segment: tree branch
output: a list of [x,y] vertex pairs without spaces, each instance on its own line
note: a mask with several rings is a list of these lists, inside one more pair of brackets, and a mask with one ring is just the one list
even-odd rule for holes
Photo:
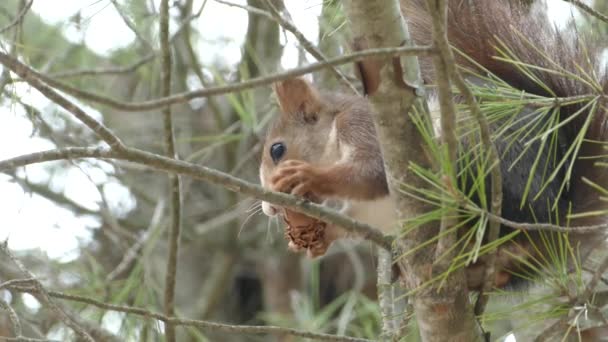
[[391,249],[392,238],[385,235],[380,231],[367,224],[359,222],[336,211],[289,194],[273,192],[263,188],[259,185],[248,182],[223,172],[203,166],[174,159],[132,148],[119,151],[114,151],[103,147],[91,148],[72,147],[68,148],[51,150],[28,154],[5,160],[0,161],[0,171],[42,162],[58,160],[85,158],[94,158],[123,160],[147,166],[157,171],[179,174],[206,181],[222,186],[231,191],[244,194],[283,207],[290,207],[307,215],[329,223],[337,225],[362,238],[373,242],[379,246],[388,250]]
[[[327,59],[321,51],[305,37],[303,33],[299,31],[295,25],[288,20],[284,18],[272,3],[271,0],[264,0],[274,19],[286,30],[292,33],[300,43],[302,47],[319,61],[326,63]],[[347,87],[355,94],[360,95],[356,88],[340,70],[333,66],[329,67],[329,69],[337,78],[342,83]]]
[[473,208],[467,205],[467,209],[470,209],[479,213],[487,215],[489,220],[506,226],[511,228],[523,230],[536,231],[546,231],[568,233],[586,234],[597,233],[608,228],[608,223],[585,226],[563,226],[547,223],[535,223],[515,222],[493,214],[478,208]]
[[577,0],[565,0],[563,1],[568,2],[576,6],[576,7],[590,15],[591,15],[604,22],[608,25],[608,16],[603,14],[582,2],[583,1]]
[[[432,17],[433,23],[432,35],[434,44],[440,52],[433,57],[433,63],[436,74],[436,79],[439,103],[441,112],[440,118],[442,151],[445,155],[445,160],[442,164],[442,176],[446,186],[457,183],[456,176],[456,169],[458,154],[458,140],[456,134],[456,110],[453,100],[448,64],[449,63],[442,50],[444,44],[447,45],[447,33],[446,29],[447,13],[447,4],[445,0],[426,1]],[[432,271],[439,275],[447,270],[453,259],[455,250],[453,247],[457,242],[456,230],[450,229],[457,225],[457,220],[453,209],[442,215],[438,242],[435,254],[435,266]],[[442,197],[442,207],[449,209],[451,198],[445,193]],[[450,281],[448,278],[448,287]]]
[[33,279],[33,288],[36,289],[37,294],[36,298],[53,312],[70,328],[85,341],[94,342],[93,338],[69,316],[51,300],[48,294],[36,277],[28,270],[25,267],[11,252],[8,247],[7,240],[0,244],[0,249],[19,269],[26,278]]
[[[119,15],[127,27],[132,31],[139,41],[141,41],[144,46],[151,51],[155,50],[150,43],[137,29],[134,24],[126,15],[123,11],[119,3],[115,0],[110,0]],[[161,19],[162,22],[162,16]],[[161,13],[162,15],[162,10]]]
[[71,70],[51,73],[48,77],[57,78],[69,78],[85,76],[89,76],[110,75],[122,74],[132,72],[136,70],[141,66],[151,61],[156,57],[156,53],[151,53],[136,61],[129,65],[125,66],[112,67],[92,69]]
[[0,63],[25,80],[26,82],[39,91],[47,98],[71,113],[88,127],[113,148],[121,149],[125,146],[118,137],[100,122],[90,116],[76,105],[42,82],[38,74],[24,64],[21,63],[16,59],[4,53],[0,52]]
[[16,59],[0,52],[0,62],[11,70],[18,69],[37,78],[51,86],[80,99],[91,101],[108,106],[114,109],[126,111],[147,111],[164,107],[168,105],[187,102],[193,99],[212,96],[241,91],[287,79],[299,76],[333,66],[349,63],[369,57],[409,55],[428,55],[432,52],[431,48],[424,46],[410,46],[368,50],[329,59],[325,62],[312,63],[310,65],[284,72],[256,78],[233,84],[208,88],[187,92],[180,93],[159,99],[134,103],[126,103],[73,87],[34,70],[25,65]]
[[393,310],[392,311],[395,299],[392,295],[392,256],[390,251],[383,250],[379,250],[378,253],[377,278],[377,283],[378,305],[379,303],[382,322],[382,338],[388,341],[390,341],[396,338],[395,333],[397,330],[393,323],[394,323]]
[[7,25],[1,28],[0,29],[0,34],[4,33],[5,32],[13,27],[17,25],[22,21],[24,17],[31,7],[33,3],[33,0],[29,0],[26,4],[20,11],[14,19]]
[[[164,312],[166,316],[175,316],[175,292],[178,257],[181,229],[181,222],[182,218],[181,207],[181,185],[179,174],[170,174],[171,212],[171,223],[168,244],[169,253],[167,261],[164,294]],[[161,54],[161,92],[163,97],[168,97],[171,93],[171,70],[172,66],[170,45],[169,42],[169,0],[162,0],[160,7],[160,32]],[[166,154],[169,158],[179,159],[175,144],[175,140],[171,109],[171,105],[168,105],[162,109],[163,116]],[[176,339],[175,327],[168,321],[165,330],[165,337],[168,342],[174,342]]]
[[[369,97],[376,113],[374,119],[386,167],[390,191],[397,205],[397,217],[403,222],[410,218],[423,215],[433,209],[430,205],[408,196],[400,190],[402,184],[420,188],[428,187],[425,181],[416,176],[409,166],[414,163],[422,167],[430,168],[430,163],[423,147],[423,138],[408,113],[416,105],[416,113],[425,113],[422,102],[416,90],[422,84],[417,60],[413,58],[406,59],[403,67],[400,59],[376,58],[375,62],[377,70],[367,70],[378,78],[378,84],[371,87]],[[427,244],[439,233],[435,222],[430,222],[412,230],[397,242],[403,251],[416,250],[400,260],[401,273],[409,289],[421,289],[413,295],[412,302],[423,341],[481,341],[481,336],[468,302],[463,270],[453,272],[452,277],[456,280],[449,284],[458,286],[432,286],[420,287],[432,279],[435,244]],[[376,1],[350,0],[343,3],[355,40],[372,48],[403,45],[411,42],[405,23],[402,17],[398,0],[380,0]],[[426,248],[416,248],[424,244]]]
[[[502,178],[500,166],[500,160],[496,147],[491,138],[491,130],[488,122],[482,113],[474,96],[456,66],[456,61],[448,41],[447,30],[447,3],[442,0],[442,8],[429,9],[433,20],[433,30],[439,33],[433,35],[434,45],[441,57],[443,70],[438,70],[437,75],[444,75],[452,80],[459,90],[478,124],[480,132],[482,152],[485,148],[489,158],[491,181],[491,214],[500,218],[502,211]],[[488,299],[487,293],[494,285],[496,269],[496,262],[497,248],[495,248],[485,256],[484,284],[475,307],[475,314],[480,315],[485,309]],[[487,235],[487,243],[491,243],[499,237],[500,224],[491,219]],[[449,144],[454,144],[454,151],[450,152],[450,157],[456,157],[456,152],[457,142],[454,134],[453,141]],[[450,158],[453,164],[455,168],[455,160]],[[428,1],[429,6],[433,6],[431,1]],[[442,129],[442,135],[446,133]],[[450,102],[453,104],[450,95]],[[442,14],[441,18],[438,13]]]
[[[163,322],[168,325],[191,326],[205,329],[221,331],[229,333],[243,334],[272,334],[276,335],[283,334],[312,339],[319,341],[354,342],[371,342],[370,340],[351,337],[309,332],[295,329],[284,328],[275,326],[259,326],[233,325],[201,320],[184,319],[176,317],[171,317],[141,308],[135,307],[110,304],[87,297],[83,296],[69,294],[53,291],[48,291],[49,296],[56,298],[88,304],[102,309],[142,316],[144,318],[152,318]],[[11,286],[11,289],[22,292],[35,293],[40,292],[36,288],[20,286]]]
[[11,306],[4,299],[0,298],[0,308],[8,312],[9,320],[10,320],[13,333],[17,338],[22,337],[22,329],[21,324],[19,318],[17,314]]

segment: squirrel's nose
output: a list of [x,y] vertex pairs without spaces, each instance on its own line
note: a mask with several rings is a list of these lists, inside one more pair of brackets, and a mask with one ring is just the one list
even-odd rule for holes
[[278,211],[273,205],[267,202],[262,202],[262,211],[263,211],[265,215],[272,217],[277,215]]

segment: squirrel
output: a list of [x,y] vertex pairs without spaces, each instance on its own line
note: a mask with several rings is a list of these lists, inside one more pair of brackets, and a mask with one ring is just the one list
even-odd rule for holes
[[[569,226],[608,224],[608,204],[589,183],[608,190],[608,168],[596,167],[596,162],[606,162],[608,139],[608,76],[602,68],[599,45],[583,44],[583,40],[556,31],[546,16],[524,7],[519,1],[483,1],[464,5],[457,1],[448,1],[448,38],[453,47],[471,59],[457,56],[457,64],[485,73],[490,73],[522,92],[547,97],[573,97],[601,92],[598,109],[589,117],[589,109],[580,104],[560,105],[560,127],[553,147],[538,140],[528,145],[526,139],[506,139],[499,136],[495,142],[501,161],[501,173],[503,181],[503,218],[516,222],[533,223],[568,222]],[[395,206],[390,197],[382,157],[373,122],[373,111],[366,98],[320,90],[301,77],[276,83],[273,87],[279,106],[279,114],[269,128],[263,149],[260,170],[261,185],[269,189],[305,197],[317,202],[334,199],[344,202],[342,211],[353,218],[392,233],[396,227]],[[517,283],[526,264],[544,252],[533,243],[542,239],[537,231],[515,236],[514,242],[502,245],[498,251],[499,270],[495,280],[495,287],[505,287]],[[431,21],[422,0],[402,0],[402,11],[408,15],[408,28],[416,45],[430,44],[431,40]],[[468,287],[473,290],[483,287],[483,262],[467,266]],[[522,63],[539,67],[525,72],[518,65],[495,58],[502,43]],[[604,231],[584,235],[573,232],[568,236],[578,244],[591,245],[604,239]],[[533,107],[525,106],[517,113],[511,130],[515,130],[536,117]],[[585,139],[580,145],[576,161],[568,156],[568,151],[588,120]],[[424,82],[432,84],[434,72],[429,58],[419,58]],[[328,243],[348,235],[340,228],[328,224],[324,238]],[[262,210],[268,216],[283,215],[282,209],[263,201]],[[585,73],[598,75],[599,85],[592,85],[581,81]],[[529,177],[533,177],[529,185],[529,199],[525,208],[519,208]],[[601,214],[568,219],[567,213],[597,212]],[[546,164],[546,169],[530,175],[534,163]],[[359,65],[364,85],[368,71],[364,62]],[[501,226],[501,237],[514,231],[512,227]],[[569,186],[561,190],[568,172],[572,173]],[[542,125],[531,126],[532,133],[542,134]],[[477,77],[465,74],[468,82],[484,82]],[[546,176],[554,173],[556,177],[545,186]],[[431,113],[439,111],[434,101],[430,101]],[[527,37],[536,46],[530,47],[523,37]],[[545,71],[559,68],[563,73]],[[565,157],[569,158],[566,163],[558,163]],[[577,79],[562,74],[582,76]],[[556,200],[558,209],[551,209]]]

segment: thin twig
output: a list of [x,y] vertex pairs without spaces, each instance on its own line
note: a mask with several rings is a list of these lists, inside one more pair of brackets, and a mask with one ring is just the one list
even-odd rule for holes
[[[135,71],[141,66],[156,58],[158,51],[152,51],[147,55],[127,66],[112,67],[91,69],[69,70],[50,73],[47,77],[52,78],[68,78],[84,76],[113,75],[127,73]],[[183,30],[187,28],[189,23],[201,15],[202,5],[197,13],[187,17],[183,20],[181,25],[171,37],[169,42],[173,43],[179,36]]]
[[[602,277],[604,273],[608,268],[608,255],[605,255],[595,270],[590,270],[585,267],[582,267],[593,274],[592,279],[587,284],[584,291],[578,296],[572,300],[569,304],[573,307],[580,305],[582,306],[589,305],[588,301],[594,294],[599,281],[603,281]],[[552,341],[555,337],[557,333],[561,333],[563,331],[562,327],[567,326],[569,318],[568,316],[564,316],[556,321],[538,334],[538,336],[534,341]],[[604,322],[606,325],[606,320],[602,313],[603,312],[598,312],[599,316]]]
[[[289,20],[285,19],[273,4],[271,0],[264,0],[266,5],[277,22],[286,30],[292,33],[296,38],[304,49],[319,61],[326,62],[327,60],[326,56],[311,42],[306,38],[302,32],[298,30],[296,26]],[[341,82],[351,90],[355,94],[360,95],[356,88],[340,70],[333,66],[332,65],[329,69],[338,79]]]
[[545,231],[584,234],[596,233],[608,229],[608,223],[584,226],[563,226],[547,223],[535,223],[515,222],[493,214],[478,208],[467,206],[467,208],[480,214],[487,216],[490,221],[498,223],[511,228],[530,231]]
[[85,341],[94,342],[91,336],[69,316],[53,302],[42,285],[37,279],[12,253],[8,247],[7,240],[0,244],[0,249],[19,269],[26,278],[34,279],[34,289],[36,289],[37,294],[36,298],[45,305],[58,316],[61,320],[63,322]]
[[156,229],[160,224],[165,205],[163,200],[159,200],[155,208],[151,219],[147,229],[145,230],[132,246],[128,249],[120,262],[106,277],[106,282],[109,283],[116,279],[121,274],[134,262],[136,261],[140,251],[147,241],[149,236],[151,236]]
[[4,282],[0,284],[0,289],[3,289],[11,286],[20,285],[31,285],[36,280],[33,278],[27,278],[25,279],[14,279]]
[[46,97],[72,114],[98,135],[102,139],[112,147],[119,149],[123,148],[124,146],[120,139],[112,132],[100,122],[95,119],[86,113],[78,106],[61,95],[42,81],[33,70],[18,61],[14,58],[6,54],[0,52],[0,63],[25,80],[30,85],[42,93]]
[[115,158],[118,154],[105,147],[70,147],[64,148],[32,153],[0,161],[0,171],[14,169],[18,167],[44,162],[62,160],[69,160],[83,158]]
[[[188,56],[190,68],[197,77],[202,87],[208,87],[208,84],[203,73],[203,68],[197,55],[194,50],[191,37],[191,28],[188,24],[184,26],[182,41],[183,40],[185,47],[185,55]],[[223,113],[217,100],[210,96],[207,100],[207,105],[214,118],[215,126],[218,130],[224,126],[223,121],[224,121],[222,113]],[[182,10],[182,16],[189,17],[192,10],[191,6],[187,6],[187,9]],[[206,1],[204,1],[198,12],[202,11]]]
[[37,194],[53,202],[62,207],[67,208],[77,214],[83,214],[95,215],[99,214],[98,210],[91,209],[84,206],[80,203],[64,195],[63,192],[55,192],[47,185],[39,184],[31,182],[27,177],[20,178],[13,172],[11,181],[19,185],[25,192]]
[[[163,322],[167,324],[198,327],[205,329],[221,331],[230,333],[263,334],[284,334],[312,339],[320,341],[355,342],[371,342],[370,340],[351,337],[309,332],[300,330],[273,326],[259,326],[233,325],[201,320],[183,319],[175,317],[171,317],[141,308],[129,306],[110,304],[87,297],[83,296],[69,294],[53,291],[48,291],[49,296],[56,298],[85,303],[103,309],[137,315],[146,318],[152,318]],[[13,286],[11,289],[22,292],[35,293],[39,292],[36,288],[17,286]]]
[[[114,67],[91,69],[71,70],[51,73],[47,76],[50,78],[68,78],[84,76],[113,75],[127,73],[135,71],[141,66],[153,60],[157,55],[157,51],[152,51],[147,55],[127,66],[121,67]],[[169,39],[172,44],[183,30],[188,27],[188,23],[199,16],[200,16],[200,12],[185,19],[180,27]]]
[[[243,9],[249,12],[269,19],[277,22],[286,30],[292,33],[300,43],[303,48],[319,61],[327,61],[327,57],[325,57],[321,50],[316,47],[313,43],[308,40],[300,30],[288,19],[284,18],[275,6],[273,5],[271,0],[264,0],[271,13],[255,7],[234,3],[222,0],[214,0],[217,2],[229,6]],[[329,69],[337,78],[339,80],[355,94],[359,95],[359,93],[355,86],[350,81],[340,70],[333,66],[329,67]]]
[[587,285],[584,292],[581,295],[579,299],[579,303],[582,304],[586,303],[590,297],[591,297],[595,290],[604,273],[608,268],[608,255],[605,255],[599,264],[592,277],[592,278]]
[[231,2],[222,0],[214,0],[215,2],[228,6],[242,9],[254,14],[265,17],[266,18],[271,20],[276,21],[276,19],[272,14],[268,12],[253,6],[243,5],[236,3]]
[[126,111],[146,111],[164,107],[168,105],[187,102],[193,99],[241,91],[287,79],[299,76],[333,66],[349,63],[370,57],[385,56],[383,57],[406,55],[419,55],[423,56],[430,55],[433,51],[429,46],[417,46],[415,47],[399,47],[371,49],[329,59],[325,62],[319,62],[284,72],[256,78],[233,84],[222,86],[213,87],[175,94],[164,98],[134,103],[127,103],[119,101],[71,86],[32,69],[7,54],[0,52],[0,62],[11,70],[19,69],[37,78],[51,86],[78,98],[106,105],[111,108]]
[[138,40],[140,40],[146,47],[148,50],[153,51],[154,49],[151,43],[139,32],[135,26],[135,25],[126,15],[123,11],[119,3],[115,0],[110,0],[121,18],[127,27],[134,33]]
[[229,190],[252,196],[258,199],[269,202],[282,207],[291,207],[298,211],[323,221],[337,225],[363,238],[374,242],[383,248],[390,249],[392,238],[386,236],[378,230],[366,224],[359,222],[326,207],[308,201],[302,198],[280,193],[273,192],[263,188],[259,185],[250,183],[226,173],[206,167],[181,161],[175,160],[143,151],[129,148],[124,155],[120,154],[118,158],[142,163],[159,170],[177,173],[208,181],[225,187]]
[[582,2],[583,1],[577,0],[564,0],[565,2],[569,2],[577,7],[581,10],[587,13],[608,24],[608,16],[604,14],[603,14]]
[[[175,293],[177,268],[182,216],[181,209],[181,185],[179,174],[169,174],[171,199],[171,222],[168,243],[168,256],[166,270],[164,293],[164,311],[165,315],[170,317],[175,315]],[[171,79],[172,75],[171,70],[172,66],[171,55],[171,51],[169,41],[169,0],[162,0],[160,6],[160,20],[159,25],[161,49],[161,96],[168,97],[171,93]],[[162,109],[164,128],[164,132],[166,155],[171,158],[179,160],[176,146],[172,116],[171,105],[167,105]],[[168,342],[174,342],[176,339],[175,327],[168,321],[165,330],[165,337]]]
[[2,28],[0,28],[0,34],[1,34],[8,30],[17,25],[21,22],[23,18],[31,7],[33,3],[33,0],[30,0],[21,10],[13,20],[9,24]]
[[69,78],[85,76],[89,76],[110,75],[122,74],[132,72],[136,70],[141,66],[147,63],[152,60],[156,57],[156,53],[151,53],[131,64],[126,66],[112,67],[91,69],[71,70],[51,73],[48,77],[57,78]]
[[114,151],[104,147],[92,148],[71,147],[67,148],[50,150],[28,154],[0,161],[0,171],[42,162],[70,159],[85,158],[101,158],[123,160],[148,166],[154,170],[190,176],[195,179],[207,181],[224,187],[231,191],[240,193],[283,207],[290,207],[297,211],[326,222],[337,225],[362,238],[376,243],[380,247],[390,250],[393,238],[385,235],[379,230],[326,207],[288,194],[274,192],[215,169],[187,162],[132,148],[118,151]]
[[[433,56],[433,62],[436,72],[436,80],[441,114],[440,118],[442,147],[446,160],[443,166],[442,174],[446,185],[456,182],[456,168],[458,153],[458,140],[456,134],[456,110],[453,99],[451,88],[450,76],[447,65],[448,61],[443,52]],[[452,228],[458,223],[453,212],[446,212],[441,218],[439,238],[435,255],[435,262],[439,267],[434,267],[434,272],[444,273],[452,262],[455,251],[453,247],[457,240],[456,233]],[[445,0],[429,1],[426,2],[433,21],[432,30],[433,42],[438,51],[442,52],[442,45],[447,44],[447,33],[446,29],[447,13],[447,4]],[[443,207],[449,207],[448,203],[451,199],[445,194],[442,199]]]
[[8,312],[9,319],[11,323],[12,330],[15,337],[21,337],[22,335],[22,328],[18,315],[10,305],[9,303],[4,300],[5,299],[0,298],[0,309],[2,309]]
[[56,340],[42,339],[34,338],[30,338],[21,336],[17,337],[12,337],[0,336],[0,341],[7,342],[58,342],[60,341]]
[[390,251],[383,250],[379,250],[378,253],[377,278],[377,283],[378,303],[380,307],[380,311],[382,320],[382,339],[389,341],[395,337],[396,328],[393,323],[394,320],[392,307],[395,300],[392,295],[392,256]]
[[[18,54],[19,47],[23,45],[23,40],[22,36],[23,28],[23,20],[24,16],[17,14],[17,19],[15,23],[10,26],[15,27],[12,41],[7,42],[9,46],[7,50],[9,55],[16,57]],[[0,94],[4,92],[6,85],[11,81],[10,70],[4,67],[0,75]],[[24,15],[27,10],[28,6],[32,6],[33,0],[31,0],[27,5],[25,0],[20,0],[17,10]]]
[[[449,77],[454,83],[464,97],[465,102],[468,106],[479,127],[482,145],[487,151],[489,159],[491,182],[491,206],[490,213],[496,217],[500,217],[502,212],[502,177],[500,169],[500,159],[496,147],[491,138],[491,130],[488,122],[482,113],[474,96],[461,75],[456,66],[456,62],[448,41],[446,25],[447,12],[446,7],[442,7],[442,21],[436,20],[436,15],[431,11],[434,21],[434,30],[436,26],[441,28],[440,34],[434,35],[435,45],[443,61],[443,64]],[[485,256],[484,284],[475,306],[475,311],[476,315],[480,315],[485,309],[488,299],[487,292],[493,287],[496,271],[496,262],[497,248],[495,248]],[[497,239],[499,235],[500,225],[498,222],[491,220],[486,238],[488,243],[491,243]],[[442,5],[446,6],[447,4],[444,0]],[[433,3],[429,0],[429,4]]]

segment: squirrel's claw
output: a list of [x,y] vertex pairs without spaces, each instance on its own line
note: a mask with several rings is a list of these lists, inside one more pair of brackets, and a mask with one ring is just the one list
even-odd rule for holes
[[270,182],[273,190],[281,192],[290,193],[298,196],[307,197],[313,195],[321,195],[323,190],[318,185],[320,183],[321,174],[315,166],[305,162],[294,160],[289,160],[282,163],[271,178]]

